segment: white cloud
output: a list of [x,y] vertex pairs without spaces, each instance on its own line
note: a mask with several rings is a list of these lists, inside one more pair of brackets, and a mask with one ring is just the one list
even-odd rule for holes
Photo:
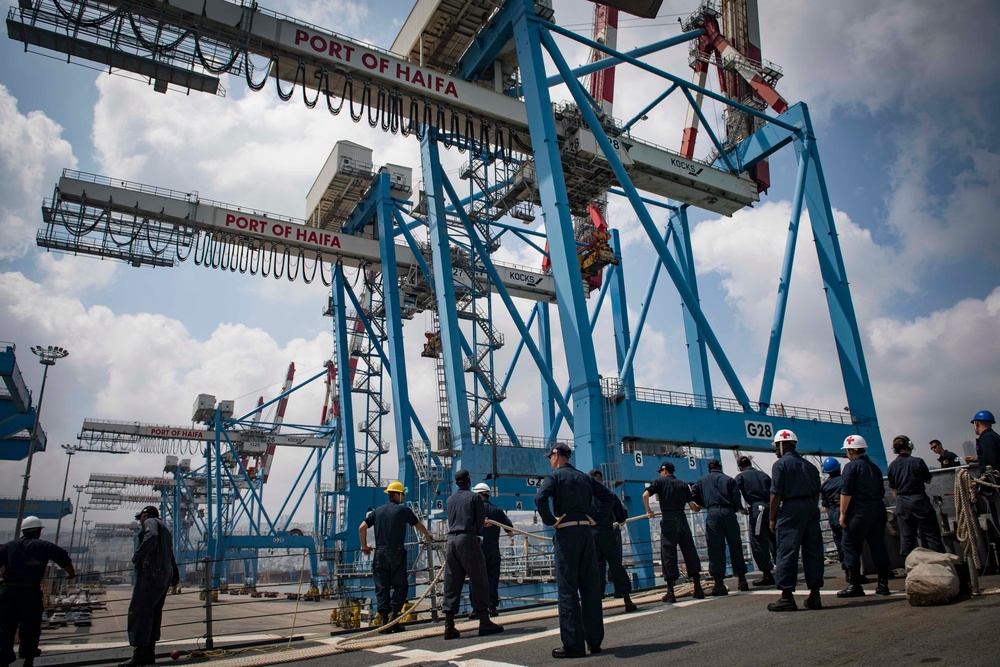
[[118,264],[111,262],[80,262],[66,255],[48,253],[39,254],[36,261],[38,268],[43,272],[46,288],[53,293],[73,295],[78,295],[91,289],[105,287],[111,284],[115,277]]
[[963,4],[960,12],[944,11],[936,0],[911,0],[907,2],[848,0],[832,3],[805,3],[788,0],[782,2],[760,3],[763,56],[780,64],[786,74],[780,85],[788,100],[804,99],[823,115],[838,107],[855,107],[878,113],[899,106],[909,113],[930,106],[953,111],[964,110],[977,114],[987,111],[979,107],[983,82],[996,79],[997,39],[970,40],[969,17],[974,17],[976,35],[997,35],[1000,21],[990,0],[972,0]]
[[[334,117],[321,105],[312,111],[304,107],[298,94],[288,102],[280,102],[270,85],[258,93],[248,93],[236,99],[199,95],[159,94],[132,81],[107,76],[97,81],[100,97],[95,108],[94,141],[103,175],[189,192],[196,191],[204,198],[304,219],[304,198],[337,140],[347,139],[373,148],[376,167],[388,162],[413,166],[419,164],[417,140],[401,140],[369,127],[366,122],[354,124],[346,111]],[[119,110],[127,106],[131,112],[124,117]]]
[[[258,395],[270,398],[278,394],[289,361],[296,361],[299,382],[319,371],[330,352],[329,334],[321,334],[310,340],[297,339],[280,346],[265,332],[238,324],[221,324],[203,341],[191,336],[182,322],[155,313],[117,314],[103,306],[86,307],[74,297],[64,295],[15,273],[0,274],[0,311],[11,330],[18,332],[18,340],[64,345],[71,354],[51,370],[41,418],[49,438],[50,450],[39,455],[32,483],[32,496],[58,496],[62,477],[46,473],[62,465],[57,443],[74,441],[84,418],[91,418],[184,425],[189,422],[193,400],[200,392],[236,400],[239,415],[255,407]],[[88,464],[79,465],[73,478],[78,484],[86,480],[88,471],[149,473],[162,467],[162,456],[135,454],[111,462],[86,455]],[[286,422],[317,424],[325,390],[321,382],[314,382],[290,400]],[[305,453],[283,450],[276,464],[288,474],[275,476],[275,498],[287,491],[297,463],[304,461]],[[37,387],[40,373],[25,345],[18,346],[18,359],[29,387]],[[10,489],[17,481],[20,464],[0,466],[0,482]]]
[[983,299],[964,299],[950,307],[937,310],[925,316],[907,320],[879,317],[866,328],[868,333],[869,367],[873,381],[883,434],[887,440],[897,432],[907,433],[923,450],[931,438],[941,439],[952,451],[960,451],[959,443],[975,438],[968,421],[980,409],[998,409],[994,402],[1000,393],[1000,360],[995,353],[996,343],[995,333],[1000,327],[1000,286]]
[[888,213],[886,221],[900,240],[904,257],[910,264],[934,267],[969,255],[971,249],[978,248],[996,263],[1000,256],[1000,228],[995,224],[996,212],[1000,205],[1000,155],[995,146],[987,146],[977,134],[937,123],[924,114],[895,133],[894,144],[897,152],[891,170],[892,191],[887,195]]
[[0,85],[0,146],[0,218],[0,260],[12,260],[24,256],[33,245],[40,215],[41,200],[39,194],[48,190],[48,185],[62,168],[75,168],[76,162],[71,145],[62,136],[62,128],[40,111],[33,111],[23,115],[19,109],[17,101],[4,86]]

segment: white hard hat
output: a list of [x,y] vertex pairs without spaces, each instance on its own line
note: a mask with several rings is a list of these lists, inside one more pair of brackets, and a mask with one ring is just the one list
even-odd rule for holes
[[484,483],[478,483],[473,489],[474,492],[479,493],[484,493],[491,494],[491,490],[490,486]]
[[842,449],[846,450],[851,449],[867,449],[867,444],[864,438],[859,435],[853,435],[847,437],[844,442]]
[[788,429],[780,429],[776,434],[772,443],[776,444],[779,442],[784,442],[788,441],[793,442],[797,442],[798,438],[794,432]]
[[23,519],[21,526],[21,530],[24,531],[43,527],[42,521],[38,517],[34,516],[28,516]]

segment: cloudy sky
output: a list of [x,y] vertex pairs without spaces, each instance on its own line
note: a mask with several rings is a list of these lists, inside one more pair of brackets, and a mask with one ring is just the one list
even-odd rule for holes
[[[134,269],[121,263],[47,253],[34,245],[43,197],[50,197],[61,169],[73,168],[303,218],[305,194],[336,140],[347,138],[374,148],[374,162],[419,166],[417,141],[394,137],[276,96],[273,85],[253,94],[237,79],[224,79],[227,96],[155,92],[142,82],[66,63],[3,40],[0,54],[0,340],[15,342],[29,388],[41,385],[41,369],[28,349],[32,344],[63,345],[71,354],[51,370],[42,414],[51,450],[37,456],[31,495],[58,497],[66,458],[56,445],[75,442],[84,417],[185,425],[197,393],[236,399],[238,413],[277,393],[289,362],[296,362],[299,380],[320,371],[333,350],[329,319],[320,316],[327,293],[319,282],[309,285],[217,272],[187,263],[175,269]],[[968,419],[979,408],[1000,409],[1000,225],[1000,144],[994,116],[1000,100],[998,7],[988,0],[967,0],[949,12],[932,0],[808,2],[760,0],[763,54],[785,71],[778,89],[788,101],[810,105],[856,306],[883,436],[906,432],[928,458],[927,440],[936,436],[954,450],[973,437]],[[757,206],[727,218],[692,211],[694,245],[703,305],[751,397],[760,382],[794,185],[794,157],[788,152],[772,160],[772,190]],[[803,224],[774,399],[787,404],[839,411],[845,403],[810,230]],[[668,282],[661,282],[644,340],[637,380],[642,386],[691,391],[677,295]],[[387,48],[407,13],[395,2],[271,0],[267,7]],[[653,258],[633,212],[613,199],[609,219],[623,233],[632,317],[636,317]],[[420,418],[429,431],[437,421],[432,363],[418,356],[430,318],[421,314],[406,325],[410,386]],[[656,21],[623,20],[618,45],[625,50],[673,35],[697,2],[666,0]],[[536,376],[528,369],[516,376],[505,408],[523,434],[541,435]],[[137,454],[112,458],[83,453],[75,459],[69,482],[83,483],[91,472],[158,472],[163,456]],[[656,109],[634,130],[637,137],[677,149],[685,110],[675,99]],[[615,116],[629,119],[664,87],[645,73],[619,70]],[[324,397],[321,384],[294,395],[289,407],[289,422],[318,423]],[[556,0],[556,21],[588,34],[593,6],[582,0]],[[302,453],[281,451],[275,465],[281,477],[267,496],[281,499],[305,457]],[[596,338],[602,374],[614,374],[613,340],[605,317]],[[687,79],[686,48],[651,56],[650,61]],[[0,463],[0,483],[10,496],[19,488],[23,463]],[[587,53],[567,43],[564,50],[571,65],[584,62]],[[497,321],[516,340],[508,316]],[[709,102],[705,110],[714,119],[722,109]],[[505,249],[506,257],[525,258],[517,249]]]

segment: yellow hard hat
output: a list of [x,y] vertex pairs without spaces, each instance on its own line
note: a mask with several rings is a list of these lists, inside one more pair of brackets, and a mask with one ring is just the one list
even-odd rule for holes
[[385,491],[386,494],[391,493],[405,493],[406,491],[404,485],[399,481],[394,481],[388,485]]

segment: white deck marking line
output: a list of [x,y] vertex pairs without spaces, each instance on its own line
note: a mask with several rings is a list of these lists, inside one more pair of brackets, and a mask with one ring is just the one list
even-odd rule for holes
[[[409,661],[431,657],[441,660],[452,661],[467,654],[500,648],[504,646],[531,641],[546,637],[559,635],[560,631],[558,627],[553,629],[541,631],[531,634],[507,638],[465,646],[461,646],[449,651],[431,652],[415,649],[395,654]],[[668,612],[672,609],[710,601],[711,600],[691,600],[671,605],[664,605],[659,608],[618,615],[603,619],[605,625],[640,617]],[[408,663],[391,663],[391,665],[403,665]]]

